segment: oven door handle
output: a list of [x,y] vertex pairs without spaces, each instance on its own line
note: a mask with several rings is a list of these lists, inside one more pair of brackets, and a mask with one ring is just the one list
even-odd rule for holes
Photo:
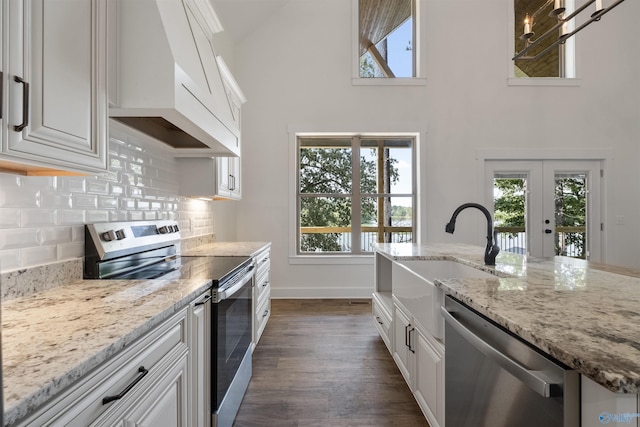
[[234,295],[238,291],[248,283],[253,278],[253,274],[249,274],[253,271],[254,267],[255,266],[251,266],[247,271],[242,279],[232,286],[222,291],[215,291],[214,302],[219,302],[227,299]]

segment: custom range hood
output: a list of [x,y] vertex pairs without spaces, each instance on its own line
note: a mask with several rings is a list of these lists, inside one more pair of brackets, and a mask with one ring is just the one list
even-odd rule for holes
[[177,155],[239,156],[240,152],[240,135],[238,113],[232,108],[211,42],[213,34],[223,30],[209,0],[119,0],[110,3],[116,37],[110,52],[110,117],[174,147]]

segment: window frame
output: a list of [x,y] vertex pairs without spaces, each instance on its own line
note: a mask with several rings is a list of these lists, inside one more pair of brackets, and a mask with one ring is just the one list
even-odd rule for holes
[[359,0],[352,0],[352,85],[357,86],[425,86],[427,81],[425,74],[426,66],[424,51],[424,46],[426,46],[425,35],[426,32],[422,28],[425,21],[425,0],[413,0],[413,43],[414,64],[413,62],[414,73],[414,77],[396,77],[364,78],[360,77],[359,32]]
[[[362,138],[413,138],[412,149],[412,177],[412,193],[391,194],[390,197],[399,196],[411,197],[413,209],[412,236],[413,242],[417,243],[420,238],[418,234],[419,230],[419,196],[418,179],[419,171],[417,167],[418,163],[420,132],[393,131],[385,132],[317,132],[297,131],[290,126],[289,130],[291,142],[289,194],[290,198],[289,208],[290,216],[289,224],[290,228],[289,239],[289,264],[373,264],[374,252],[363,253],[346,252],[304,253],[299,253],[299,232],[300,228],[299,219],[299,148],[298,141],[299,137],[344,138],[352,138],[358,136]],[[360,169],[359,165],[352,169],[352,175],[356,170],[359,178]],[[356,224],[352,222],[352,228],[360,228],[360,221]],[[375,196],[384,196],[385,194],[375,192]],[[352,212],[352,218],[360,214]],[[350,197],[356,197],[353,190]],[[357,196],[362,198],[358,189]]]
[[508,20],[507,30],[508,28],[507,59],[507,86],[549,86],[572,87],[581,85],[579,57],[575,40],[575,36],[566,41],[565,46],[573,50],[573,55],[572,66],[574,70],[573,77],[515,77],[515,65],[512,59],[515,53],[515,30],[516,26],[515,9],[515,0],[506,0],[507,4]]

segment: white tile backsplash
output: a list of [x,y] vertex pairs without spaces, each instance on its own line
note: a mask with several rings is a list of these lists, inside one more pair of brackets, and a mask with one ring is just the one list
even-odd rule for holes
[[0,173],[0,272],[4,272],[83,257],[84,245],[84,224],[98,222],[167,219],[176,220],[181,227],[181,237],[191,237],[214,234],[212,202],[189,199],[178,196],[178,179],[173,154],[163,144],[124,128],[118,124],[109,143],[110,171],[100,176],[70,177],[47,177],[23,176]]

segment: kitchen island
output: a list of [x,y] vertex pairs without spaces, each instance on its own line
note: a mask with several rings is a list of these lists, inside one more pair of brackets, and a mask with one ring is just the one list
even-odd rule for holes
[[[635,414],[638,407],[637,394],[640,389],[640,271],[593,263],[565,257],[557,257],[550,259],[535,259],[521,255],[503,252],[498,255],[495,266],[486,266],[483,262],[484,248],[462,244],[378,244],[376,251],[376,290],[383,294],[379,301],[392,301],[393,289],[389,286],[391,265],[398,261],[437,260],[451,260],[490,273],[489,277],[460,279],[436,278],[435,286],[564,364],[580,373],[583,379],[583,391],[590,381],[601,386],[618,405],[623,401],[635,403]],[[609,412],[618,411],[618,407],[610,407]]]
[[[211,286],[209,279],[100,280],[74,280],[53,288],[46,286],[39,288],[38,282],[44,282],[42,271],[51,277],[57,274],[55,268],[69,268],[69,263],[59,266],[49,265],[33,271],[23,271],[3,275],[3,287],[11,285],[8,281],[30,282],[29,277],[34,277],[29,293],[17,293],[2,301],[4,422],[6,426],[13,425],[63,391],[67,390],[86,375],[120,352],[128,348],[153,329],[185,308]],[[202,255],[227,256],[250,256],[269,247],[268,243],[214,243],[192,248]]]

